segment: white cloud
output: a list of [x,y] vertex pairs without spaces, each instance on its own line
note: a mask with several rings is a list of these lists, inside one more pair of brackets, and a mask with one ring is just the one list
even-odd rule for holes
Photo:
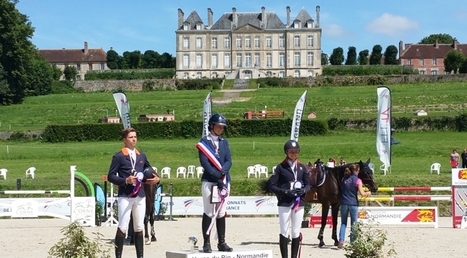
[[400,36],[411,32],[418,29],[419,25],[417,21],[410,20],[405,17],[393,15],[386,13],[381,16],[375,19],[368,24],[367,23],[366,29],[372,32],[386,35],[391,36]]
[[348,37],[350,34],[350,32],[346,31],[344,28],[337,24],[327,24],[322,26],[323,35],[327,37],[344,38]]

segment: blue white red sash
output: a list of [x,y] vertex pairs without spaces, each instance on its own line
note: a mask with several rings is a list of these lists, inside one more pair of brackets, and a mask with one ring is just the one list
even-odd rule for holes
[[196,148],[200,151],[207,157],[210,162],[217,170],[222,171],[222,166],[220,162],[220,158],[219,157],[207,142],[203,139],[201,139],[200,142],[197,143]]

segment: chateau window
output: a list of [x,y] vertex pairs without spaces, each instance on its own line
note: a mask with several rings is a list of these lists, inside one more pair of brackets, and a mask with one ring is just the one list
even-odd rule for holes
[[419,73],[423,75],[425,75],[425,70],[419,70]]
[[285,72],[284,71],[280,71],[279,74],[279,78],[284,78],[285,76]]
[[250,38],[249,36],[245,38],[245,47],[247,48],[251,48],[251,36]]
[[435,66],[437,65],[437,60],[438,59],[434,58],[432,60],[432,65]]
[[89,68],[89,71],[92,71],[93,69],[93,64],[91,63],[88,64]]
[[202,25],[200,24],[196,24],[196,30],[202,30]]
[[[101,63],[100,66],[100,70],[105,70],[105,63]],[[78,65],[80,66],[79,63]]]
[[226,68],[230,68],[230,55],[229,53],[225,53],[224,58],[224,67]]
[[217,37],[213,38],[211,40],[212,45],[211,43],[213,49],[217,49]]
[[230,49],[230,37],[225,37],[224,40],[224,48],[229,49]]
[[254,43],[255,48],[260,48],[260,37],[259,36],[255,36]]
[[186,71],[183,75],[183,79],[189,79],[189,73],[187,72]]
[[299,21],[295,21],[294,24],[294,28],[301,28],[301,22]]
[[218,66],[218,58],[217,54],[212,54],[211,60],[212,66],[212,68],[217,68]]
[[312,52],[308,52],[307,55],[307,66],[313,66],[314,64],[314,56]]
[[412,65],[411,59],[407,59],[407,65]]
[[284,67],[285,65],[285,53],[279,53],[279,65],[280,67]]
[[419,62],[420,66],[424,66],[424,59],[420,59]]
[[238,48],[242,48],[242,41],[241,37],[237,37],[236,40],[236,47]]
[[202,38],[201,37],[197,37],[196,40],[196,48],[202,48]]
[[266,37],[266,47],[271,48],[272,46],[272,40],[271,36],[267,36],[269,37]]
[[268,67],[272,67],[272,55],[271,53],[267,53],[266,56],[266,66]]
[[203,73],[199,72],[197,74],[197,79],[201,79],[202,78],[202,74]]
[[300,71],[299,70],[295,70],[294,75],[294,77],[300,77]]
[[280,36],[279,39],[279,46],[280,48],[284,48],[285,46],[285,41],[284,36]]
[[314,44],[313,40],[313,36],[312,35],[308,35],[307,38],[307,46],[309,47],[313,47],[313,42]]
[[296,52],[294,55],[294,63],[295,67],[300,67],[301,61],[301,59],[300,52]]
[[431,73],[431,75],[437,75],[438,73],[438,71],[436,70],[432,70]]
[[295,36],[294,37],[294,46],[296,47],[300,47],[300,37],[301,36],[297,35]]
[[236,57],[237,61],[236,59],[237,65],[237,67],[242,67],[242,54],[237,54]]
[[183,30],[189,30],[189,24],[186,24],[186,22],[183,26]]
[[260,62],[260,55],[259,53],[255,53],[254,61],[254,65],[259,67],[261,65]]
[[184,49],[188,49],[189,47],[189,38],[187,37],[183,37],[183,47]]
[[196,54],[196,67],[198,68],[202,68],[203,66],[202,54]]
[[189,54],[184,54],[183,57],[183,68],[189,68]]
[[252,66],[252,62],[251,55],[252,54],[249,53],[245,54],[245,67],[250,67]]
[[[81,69],[81,64],[77,64],[76,67],[76,68],[79,72]],[[102,68],[101,70],[103,70]]]

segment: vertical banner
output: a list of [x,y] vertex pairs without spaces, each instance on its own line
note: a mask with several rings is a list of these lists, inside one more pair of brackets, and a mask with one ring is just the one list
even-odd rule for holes
[[209,92],[204,101],[203,108],[203,128],[202,137],[207,136],[209,133],[208,122],[211,116],[212,111],[212,107],[211,92]]
[[119,114],[122,120],[122,124],[125,129],[131,127],[130,114],[130,107],[125,93],[120,92],[112,94],[116,103]]
[[295,108],[293,118],[291,129],[291,135],[290,139],[293,140],[298,141],[300,125],[301,122],[306,100],[307,90],[302,94],[302,95],[298,101]]
[[385,86],[379,86],[377,89],[377,98],[378,96],[377,111],[378,112],[377,121],[376,149],[382,163],[387,164],[385,165],[390,166],[391,162],[391,144],[390,140],[391,128],[391,93],[389,88]]

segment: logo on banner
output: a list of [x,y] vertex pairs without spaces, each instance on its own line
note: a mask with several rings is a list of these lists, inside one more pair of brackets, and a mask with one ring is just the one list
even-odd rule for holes
[[185,213],[189,208],[189,207],[193,205],[193,204],[201,207],[202,205],[199,201],[198,199],[187,199],[189,200],[184,200],[184,205]]
[[30,217],[38,217],[37,201],[29,200],[17,200],[19,201],[14,201],[12,204],[12,217],[19,217],[23,218]]
[[269,205],[272,206],[276,205],[271,201],[271,198],[273,197],[266,197],[262,198],[255,200],[255,203],[256,211],[260,211],[259,210],[263,204]]
[[458,173],[458,179],[467,180],[467,170],[465,169],[461,170],[459,170]]

